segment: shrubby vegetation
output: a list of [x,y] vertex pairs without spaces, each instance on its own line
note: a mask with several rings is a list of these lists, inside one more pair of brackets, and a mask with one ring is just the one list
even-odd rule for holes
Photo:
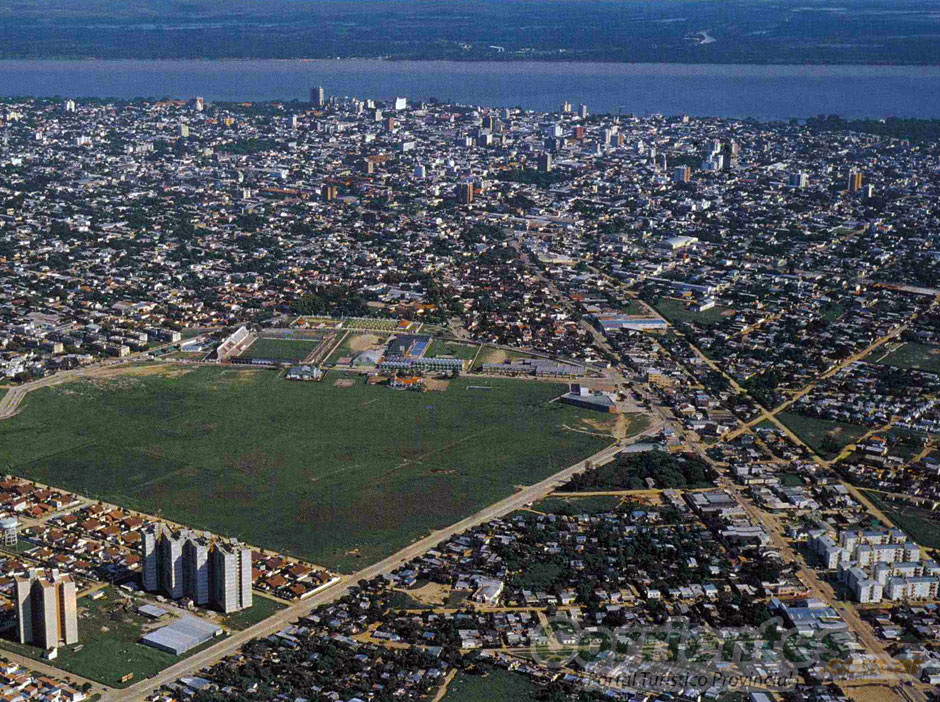
[[576,476],[563,488],[567,490],[634,490],[647,488],[647,478],[653,479],[657,488],[704,487],[711,486],[714,475],[708,465],[696,457],[689,454],[675,456],[659,450],[622,455],[619,461],[604,465]]
[[294,303],[293,311],[298,314],[309,315],[348,316],[354,317],[369,316],[369,311],[365,299],[351,288],[344,285],[333,285],[316,289],[300,298]]

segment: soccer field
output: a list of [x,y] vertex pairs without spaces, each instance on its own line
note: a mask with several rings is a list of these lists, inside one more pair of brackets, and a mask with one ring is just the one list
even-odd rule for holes
[[[510,380],[453,380],[444,392],[415,393],[367,386],[358,379],[352,387],[335,387],[332,374],[322,383],[288,383],[269,371],[209,367],[187,370],[171,367],[145,369],[110,380],[77,381],[29,394],[19,415],[0,423],[0,464],[9,472],[93,496],[349,571],[392,553],[435,528],[444,527],[513,492],[515,485],[531,484],[606,446],[606,439],[564,429],[596,414],[548,401],[565,391],[564,385]],[[475,385],[491,385],[491,390],[467,389]]]
[[321,339],[299,339],[265,338],[257,338],[240,356],[248,358],[261,358],[297,362],[301,361],[320,345]]

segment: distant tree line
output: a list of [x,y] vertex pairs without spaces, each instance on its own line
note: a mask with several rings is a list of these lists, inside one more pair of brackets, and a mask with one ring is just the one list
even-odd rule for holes
[[836,115],[822,115],[806,119],[806,125],[812,129],[823,131],[849,131],[866,133],[874,135],[919,141],[940,140],[940,120],[934,119],[911,119],[892,117],[883,120],[869,119],[847,120]]

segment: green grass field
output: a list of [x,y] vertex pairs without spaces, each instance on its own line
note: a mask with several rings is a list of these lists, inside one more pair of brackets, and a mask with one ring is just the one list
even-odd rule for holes
[[570,497],[554,497],[550,496],[533,504],[532,509],[549,514],[571,515],[582,514],[593,514],[610,512],[616,509],[621,503],[621,498],[616,496],[602,496]]
[[789,412],[783,412],[778,415],[778,419],[793,431],[806,444],[824,458],[831,458],[837,455],[843,447],[854,442],[867,432],[867,428],[853,424],[809,417]]
[[649,314],[649,309],[639,301],[633,298],[628,297],[622,302],[617,302],[614,306],[621,312],[628,315],[633,315],[640,316]]
[[[115,611],[123,598],[115,590],[108,588],[104,597],[95,601],[85,597],[78,600],[79,614],[79,643],[73,646],[61,647],[57,659],[51,664],[70,673],[97,681],[112,687],[123,688],[155,674],[181,659],[138,642],[140,637],[157,626],[136,613],[137,603],[132,601],[127,611]],[[22,645],[3,637],[0,646],[8,650],[37,660],[41,659],[42,649],[34,646]],[[119,679],[129,672],[134,674],[133,680],[120,684]],[[211,644],[207,643],[186,654],[191,655]],[[12,629],[7,635],[16,634]]]
[[822,320],[829,322],[833,322],[842,316],[845,312],[845,307],[838,303],[831,303],[823,308],[821,311]]
[[[343,389],[330,383],[286,383],[267,371],[210,367],[186,369],[171,366],[143,368],[111,380],[78,381],[30,393],[19,414],[0,424],[0,466],[6,471],[287,553],[349,572],[391,554],[432,529],[444,527],[512,493],[517,484],[531,484],[606,446],[606,439],[563,429],[592,413],[549,401],[566,391],[566,385],[507,380],[456,379],[442,392],[415,393],[357,384]],[[467,389],[486,384],[491,390]]]
[[439,340],[434,340],[426,354],[427,357],[451,356],[469,361],[474,358],[479,347],[475,345],[465,344]]
[[931,548],[940,548],[940,520],[934,512],[919,507],[885,500],[879,493],[868,490],[863,490],[866,497],[891,520],[917,542],[924,546]]
[[652,419],[651,415],[640,413],[628,413],[625,415],[629,422],[625,438],[630,438],[639,434],[648,429],[652,423]]
[[300,362],[314,350],[320,344],[320,340],[300,339],[258,338],[240,355],[249,358],[266,358],[296,362]]
[[474,675],[459,671],[449,686],[441,702],[535,702],[538,689],[526,676],[493,667],[486,676]]
[[876,351],[874,355],[865,360],[875,361],[875,362],[900,368],[912,368],[934,373],[940,373],[940,346],[908,342],[881,357],[881,351]]
[[651,303],[656,310],[671,323],[683,322],[696,324],[705,326],[712,325],[727,319],[730,308],[718,305],[702,312],[695,312],[685,303],[677,299],[661,297]]
[[242,630],[250,627],[272,616],[287,606],[269,598],[254,593],[252,599],[252,607],[232,614],[225,618],[224,625],[232,630]]

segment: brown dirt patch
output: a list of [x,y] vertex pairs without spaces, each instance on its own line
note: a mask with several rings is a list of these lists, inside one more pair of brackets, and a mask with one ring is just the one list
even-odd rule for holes
[[449,386],[450,381],[448,380],[431,378],[425,378],[424,383],[429,391],[437,391],[441,392],[446,391]]
[[441,606],[447,601],[451,590],[450,586],[437,583],[428,583],[419,588],[405,591],[412,598],[423,605],[430,606]]
[[357,334],[350,337],[347,343],[348,348],[353,352],[361,352],[377,346],[382,343],[382,338],[373,334]]
[[508,353],[502,350],[487,348],[480,352],[479,363],[505,363],[509,358]]
[[155,365],[130,366],[103,370],[93,375],[103,377],[119,376],[142,377],[158,375],[166,377],[178,377],[191,372],[192,368],[172,364],[162,365]]
[[730,317],[735,315],[736,311],[732,309],[728,309],[721,312],[720,315],[722,317]]
[[351,379],[347,378],[340,378],[333,382],[334,387],[342,388],[346,388],[353,387],[355,381]]
[[619,423],[621,416],[618,416],[616,420],[606,419],[586,418],[582,418],[581,422],[595,431],[602,433],[611,433]]
[[842,689],[848,697],[856,702],[906,702],[904,698],[895,692],[891,686],[875,684],[873,685],[841,685]]

